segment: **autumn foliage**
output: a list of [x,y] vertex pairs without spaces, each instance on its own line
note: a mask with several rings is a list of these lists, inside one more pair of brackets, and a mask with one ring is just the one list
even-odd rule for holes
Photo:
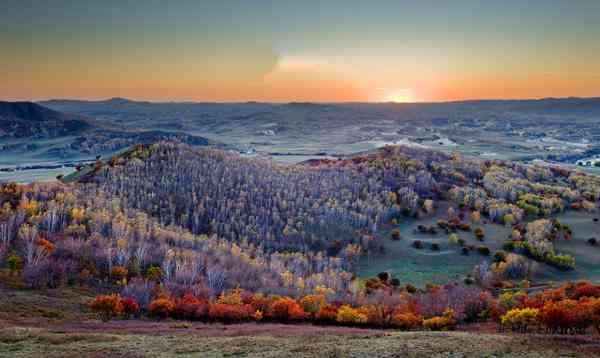
[[430,330],[435,331],[442,331],[453,330],[457,323],[454,310],[447,308],[444,312],[442,316],[437,316],[427,319],[423,320],[423,327]]
[[108,321],[113,318],[120,315],[123,311],[124,307],[120,296],[115,294],[110,295],[100,295],[96,297],[88,304],[91,310],[95,312],[99,317],[103,321]]
[[305,319],[308,315],[297,302],[293,299],[285,297],[277,300],[272,303],[266,313],[265,317],[275,321],[283,322],[294,321],[299,321]]
[[392,318],[392,326],[401,330],[409,330],[417,328],[421,326],[423,322],[423,318],[421,316],[410,311],[402,312],[404,311],[399,311],[394,314]]
[[193,295],[188,293],[183,296],[175,301],[175,306],[173,310],[173,314],[174,318],[190,320],[202,320],[207,318],[209,312],[210,306],[208,301],[203,299],[198,298]]
[[236,304],[231,304],[217,303],[210,306],[209,312],[209,316],[212,321],[218,321],[226,323],[232,323],[248,321],[252,319],[256,312],[251,305],[245,304],[238,305]]
[[135,316],[139,314],[140,308],[138,303],[135,299],[127,297],[121,300],[121,303],[123,308],[122,313],[125,319],[127,319],[131,317],[131,316]]
[[509,311],[502,317],[501,322],[503,326],[508,327],[513,331],[517,331],[523,333],[527,332],[529,327],[537,323],[538,316],[539,314],[539,310],[534,308],[516,308]]
[[[585,334],[592,327],[600,334],[600,297],[597,285],[587,282],[565,284],[557,289],[548,290],[529,295],[521,291],[508,291],[494,298],[490,292],[447,286],[429,285],[425,290],[409,293],[407,289],[401,293],[402,300],[388,303],[364,302],[360,304],[328,300],[324,294],[311,294],[297,298],[283,296],[256,294],[237,288],[224,291],[214,300],[188,293],[175,298],[161,291],[148,303],[147,316],[162,319],[168,318],[208,322],[235,323],[264,321],[285,323],[308,322],[323,324],[380,328],[392,328],[406,331],[420,329],[435,331],[446,331],[455,329],[457,325],[480,321],[494,320],[503,328],[519,333],[542,332],[553,334]],[[140,314],[140,306],[135,299],[114,294],[98,296],[88,304],[104,322],[116,317],[128,318]],[[376,291],[389,296],[391,291],[384,287]]]
[[170,316],[172,312],[173,312],[175,308],[175,304],[170,298],[166,297],[159,297],[151,302],[149,306],[149,316],[158,318],[159,319],[164,319]]
[[349,305],[343,305],[338,310],[336,318],[336,322],[347,325],[366,325],[368,322],[368,316],[359,310],[354,308]]

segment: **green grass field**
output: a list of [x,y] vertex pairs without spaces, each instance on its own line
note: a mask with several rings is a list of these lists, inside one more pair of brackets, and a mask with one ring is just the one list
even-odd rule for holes
[[[358,272],[360,277],[371,277],[382,271],[393,273],[403,283],[408,283],[421,287],[427,282],[438,283],[445,283],[462,279],[474,266],[486,260],[491,262],[491,257],[483,256],[475,251],[466,256],[460,254],[460,247],[449,243],[447,234],[440,230],[434,235],[415,232],[418,225],[435,225],[437,220],[445,217],[445,207],[442,207],[432,216],[419,220],[405,218],[396,226],[389,225],[380,229],[378,235],[384,238],[385,254],[372,254],[361,259]],[[592,247],[586,242],[591,236],[600,239],[600,224],[592,220],[600,214],[570,211],[554,216],[562,222],[570,225],[573,231],[573,238],[569,241],[560,241],[555,245],[558,252],[574,255],[577,268],[572,271],[562,271],[540,262],[535,274],[535,280],[560,282],[572,280],[586,279],[600,282],[600,246]],[[502,249],[503,244],[510,234],[511,228],[481,220],[478,224],[471,223],[472,228],[481,227],[485,230],[484,242],[477,241],[473,232],[458,231],[457,234],[469,244],[477,246],[482,245],[488,246],[492,253]],[[402,239],[398,241],[390,240],[391,230],[397,227],[401,233]],[[422,240],[425,244],[423,249],[415,249],[411,245],[414,240]],[[429,244],[434,242],[440,245],[440,251],[432,251]]]

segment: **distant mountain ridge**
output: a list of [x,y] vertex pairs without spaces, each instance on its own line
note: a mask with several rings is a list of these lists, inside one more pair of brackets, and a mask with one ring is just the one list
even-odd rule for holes
[[[89,115],[75,114],[54,110],[33,102],[8,102],[2,101],[0,105],[0,153],[4,152],[18,155],[34,153],[38,158],[59,159],[95,155],[105,153],[111,153],[138,143],[149,143],[161,140],[175,140],[195,146],[205,146],[211,144],[206,138],[178,132],[155,130],[141,130],[133,128],[127,128],[109,123],[99,122]],[[115,99],[114,102],[122,102],[122,99]]]
[[59,112],[32,102],[0,102],[0,138],[21,138],[25,137],[46,138],[78,134],[93,127],[89,120],[82,115],[70,114]]
[[110,99],[91,100],[60,98],[52,99],[36,102],[43,105],[62,104],[70,103],[75,104],[94,103],[133,104],[137,103],[146,104],[215,104],[220,105],[237,104],[258,105],[262,104],[281,105],[304,106],[316,105],[345,104],[387,104],[391,103],[416,105],[455,104],[493,103],[504,104],[532,103],[543,104],[555,104],[559,103],[578,104],[583,104],[594,103],[600,105],[600,97],[551,97],[528,99],[474,99],[443,101],[423,102],[367,102],[355,101],[323,102],[299,101],[279,102],[257,101],[243,101],[221,102],[199,101],[158,101],[138,100],[119,97],[108,98]]

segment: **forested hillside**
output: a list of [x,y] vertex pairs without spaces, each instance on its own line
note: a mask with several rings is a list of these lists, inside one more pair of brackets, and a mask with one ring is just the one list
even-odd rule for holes
[[600,194],[600,178],[555,167],[523,165],[504,161],[482,160],[405,147],[390,147],[340,160],[324,160],[312,165],[282,166],[260,159],[252,159],[216,150],[196,150],[184,145],[169,143],[161,143],[151,147],[140,147],[133,160],[106,166],[92,178],[106,195],[117,198],[157,219],[164,225],[177,225],[188,229],[195,234],[216,234],[232,242],[246,242],[261,246],[267,251],[290,250],[302,252],[325,251],[331,256],[342,256],[351,263],[358,249],[369,250],[377,246],[378,227],[403,217],[425,217],[432,214],[441,203],[451,203],[447,215],[448,223],[437,223],[444,229],[459,227],[474,217],[483,217],[499,224],[515,226],[515,236],[531,254],[540,259],[561,264],[563,258],[554,253],[547,236],[554,233],[555,225],[549,222],[538,240],[519,240],[536,236],[519,223],[529,219],[541,218],[567,210],[595,210]]
[[[578,310],[598,310],[598,301],[576,301],[583,297],[599,297],[598,287],[587,283],[562,287],[561,296],[509,296],[494,298],[489,288],[530,287],[532,260],[566,271],[576,269],[576,257],[559,253],[556,244],[570,240],[573,230],[550,215],[566,211],[596,212],[600,194],[600,178],[555,167],[522,165],[498,160],[483,160],[406,147],[389,147],[336,160],[322,160],[289,167],[214,149],[196,149],[181,143],[161,142],[150,145],[139,145],[104,162],[100,160],[59,182],[20,185],[8,182],[0,187],[0,256],[2,260],[2,280],[15,287],[42,288],[84,284],[100,293],[115,292],[119,295],[100,296],[89,306],[105,319],[144,312],[154,316],[232,322],[249,320],[302,321],[403,328],[451,329],[459,322],[494,319],[514,329],[526,331],[533,311],[510,310],[540,310],[546,303],[569,298]],[[457,255],[477,251],[484,262],[460,281],[441,286],[429,285],[420,288],[404,284],[387,271],[371,278],[356,277],[356,264],[361,255],[381,252],[384,242],[403,239],[398,230],[386,231],[402,221],[425,219],[441,212],[443,217],[434,225],[417,227],[424,234],[443,234],[448,236],[448,250],[455,250]],[[510,228],[510,237],[491,239],[504,241],[504,250],[497,251],[489,262],[490,249],[483,244],[476,247],[456,238],[458,232],[473,232],[479,241],[484,241],[483,222]],[[424,244],[417,239],[410,250],[421,250]]]

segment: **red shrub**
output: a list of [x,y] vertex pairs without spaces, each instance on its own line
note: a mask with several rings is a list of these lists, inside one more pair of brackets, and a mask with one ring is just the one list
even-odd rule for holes
[[284,297],[272,303],[267,311],[265,316],[273,320],[282,322],[293,321],[301,320],[306,318],[307,316],[306,312],[302,309],[296,301],[288,297]]
[[581,282],[575,286],[573,296],[574,299],[578,299],[584,297],[591,297],[600,298],[600,285],[595,285],[589,282]]
[[587,314],[589,319],[596,330],[597,333],[600,334],[600,298],[588,298],[581,300],[581,304],[585,305]]
[[119,295],[114,294],[112,295],[100,295],[96,297],[88,304],[91,310],[97,313],[101,320],[105,322],[116,316],[120,315],[123,310],[123,306],[121,298]]
[[500,304],[499,300],[492,300],[489,310],[489,316],[492,320],[493,321],[500,324],[502,316],[506,314],[507,312],[507,308]]
[[161,297],[152,301],[149,306],[149,316],[154,317],[161,319],[167,318],[174,311],[175,305],[171,299],[166,297]]
[[566,288],[567,286],[566,285],[559,288],[552,290],[543,291],[540,295],[540,299],[544,302],[549,301],[559,301],[564,299],[567,298],[566,292]]
[[140,309],[138,302],[135,299],[127,297],[122,299],[123,311],[124,318],[127,319],[131,316],[134,316],[138,314]]
[[541,294],[535,294],[537,295],[525,297],[521,306],[524,308],[530,308],[541,309],[544,305],[544,296]]
[[568,316],[568,312],[565,312],[563,308],[556,302],[551,301],[547,301],[543,306],[539,313],[538,319],[547,329],[553,333],[557,333],[561,330],[565,330],[569,328]]
[[545,303],[540,312],[539,317],[540,322],[551,332],[564,334],[569,333],[583,333],[592,323],[592,313],[590,312],[591,306],[586,304],[586,300],[579,301],[568,299],[554,302],[550,301]]
[[182,297],[178,299],[174,302],[175,306],[173,311],[173,315],[175,318],[182,319],[193,320],[197,319],[201,320],[207,318],[209,307],[209,303],[205,300],[200,299],[191,294],[187,294]]

